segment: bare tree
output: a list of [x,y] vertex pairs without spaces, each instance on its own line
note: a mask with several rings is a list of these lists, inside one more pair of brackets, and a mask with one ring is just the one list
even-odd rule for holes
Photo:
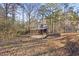
[[29,31],[29,35],[30,33],[30,23],[34,10],[35,12],[36,4],[30,3],[26,4],[24,4],[26,11],[26,15],[28,19],[29,25],[28,27]]

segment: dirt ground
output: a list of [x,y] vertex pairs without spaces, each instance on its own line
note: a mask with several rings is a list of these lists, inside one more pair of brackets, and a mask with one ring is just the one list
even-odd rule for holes
[[[77,34],[71,33],[72,34],[67,35],[69,34],[64,34],[60,36],[62,37],[53,38],[49,37],[51,38],[37,39],[28,37],[25,35],[18,37],[14,39],[8,40],[0,40],[0,55],[3,56],[41,56],[39,55],[44,56],[71,56],[69,55],[74,56],[72,55],[76,56],[74,55],[79,55],[79,36],[77,32]],[[75,35],[72,35],[73,34]]]

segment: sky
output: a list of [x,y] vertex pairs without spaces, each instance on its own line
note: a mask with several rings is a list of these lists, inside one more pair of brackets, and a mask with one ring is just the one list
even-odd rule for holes
[[[75,12],[78,8],[79,11],[79,3],[70,3],[69,6],[74,6],[74,7]],[[16,18],[22,20],[22,9],[19,8],[19,10],[18,8],[19,14],[18,13]],[[35,7],[39,7],[38,8],[42,5],[44,5],[44,3],[40,3],[39,5],[38,2],[35,6]],[[26,22],[27,17],[23,16],[26,18],[24,18]],[[30,8],[30,6],[27,7]],[[34,10],[35,10],[35,9],[34,8]],[[25,12],[25,14],[26,14],[26,13]]]
[[79,3],[73,3],[71,4],[70,5],[70,6],[74,6],[75,9],[79,9]]

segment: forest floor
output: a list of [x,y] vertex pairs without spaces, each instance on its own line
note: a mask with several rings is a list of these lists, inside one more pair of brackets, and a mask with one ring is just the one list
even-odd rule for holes
[[66,33],[63,34],[59,37],[55,38],[51,37],[39,39],[31,38],[32,37],[27,37],[27,35],[23,35],[14,39],[8,40],[0,40],[0,55],[3,56],[41,56],[39,55],[46,56],[64,56],[62,55],[66,56],[69,55],[67,56],[72,55],[79,55],[79,37],[78,33],[67,33],[65,34]]

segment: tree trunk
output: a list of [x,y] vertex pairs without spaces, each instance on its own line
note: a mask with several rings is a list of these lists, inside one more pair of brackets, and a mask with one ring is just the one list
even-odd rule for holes
[[14,25],[15,17],[15,4],[13,4],[12,7],[12,17],[13,23]]
[[24,10],[23,8],[22,15],[23,25],[23,29],[25,25],[24,22]]
[[5,15],[6,13],[5,18],[7,21],[8,15],[8,4],[6,2],[5,7]]

